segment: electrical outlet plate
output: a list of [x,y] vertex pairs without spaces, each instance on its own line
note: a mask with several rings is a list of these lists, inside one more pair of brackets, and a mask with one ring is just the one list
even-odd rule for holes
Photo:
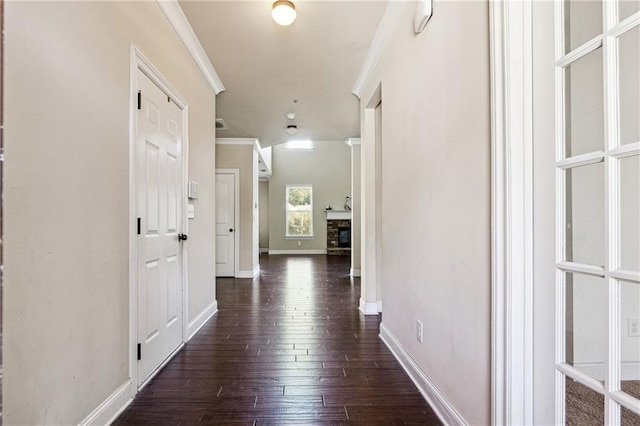
[[640,319],[638,318],[629,318],[627,319],[628,325],[628,336],[631,337],[640,337]]
[[423,343],[423,324],[420,320],[416,320],[416,339],[421,343]]

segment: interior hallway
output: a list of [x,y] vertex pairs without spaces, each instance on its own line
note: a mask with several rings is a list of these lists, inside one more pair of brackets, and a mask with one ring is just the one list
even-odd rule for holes
[[256,280],[227,278],[216,280],[219,311],[153,380],[140,393],[136,399],[114,424],[118,425],[155,423],[172,424],[204,423],[217,424],[269,424],[326,422],[334,424],[442,424],[378,336],[380,317],[362,315],[357,308],[360,292],[360,278],[349,278],[349,256],[261,256],[261,274]]

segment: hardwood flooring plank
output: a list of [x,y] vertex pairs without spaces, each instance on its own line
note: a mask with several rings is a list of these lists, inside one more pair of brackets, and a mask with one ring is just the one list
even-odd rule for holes
[[150,383],[145,386],[133,402],[115,421],[115,425],[159,424],[164,425],[195,425],[212,424],[247,425],[296,424],[371,425],[442,424],[379,337],[380,316],[366,317],[359,313],[360,281],[349,277],[349,258],[337,256],[261,256],[261,276],[257,279],[217,279],[217,297],[219,310]]

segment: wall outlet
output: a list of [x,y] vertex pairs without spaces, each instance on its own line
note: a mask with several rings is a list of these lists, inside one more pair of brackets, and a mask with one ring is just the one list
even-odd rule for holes
[[629,318],[627,319],[628,325],[628,336],[631,337],[640,337],[640,319],[636,318]]
[[416,320],[416,339],[421,343],[423,343],[423,324],[420,320]]
[[301,246],[301,241],[297,241],[297,245],[300,246]]

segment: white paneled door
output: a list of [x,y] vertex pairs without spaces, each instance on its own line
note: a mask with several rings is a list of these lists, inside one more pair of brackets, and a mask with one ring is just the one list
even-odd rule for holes
[[138,74],[139,101],[136,167],[138,232],[137,245],[137,314],[138,358],[137,374],[138,386],[142,384],[182,342],[183,308],[182,241],[186,236],[180,234],[182,221],[181,198],[182,164],[181,159],[182,137],[182,110],[139,69]]
[[236,173],[216,172],[216,275],[223,277],[232,277],[235,273],[235,235],[236,231],[235,216],[235,201]]

